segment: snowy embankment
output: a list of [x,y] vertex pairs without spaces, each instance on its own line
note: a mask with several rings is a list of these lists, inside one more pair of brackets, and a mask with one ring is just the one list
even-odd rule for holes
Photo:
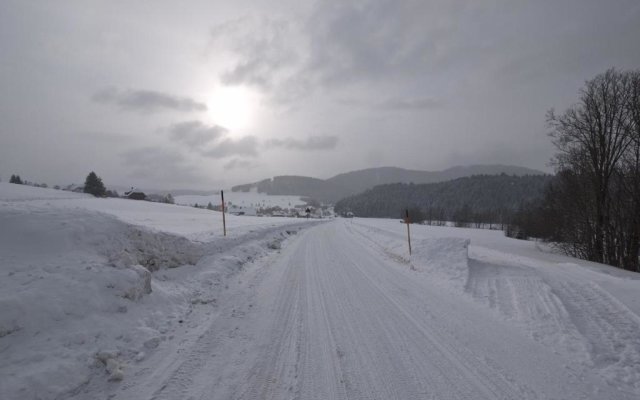
[[164,345],[171,346],[176,329],[197,329],[189,324],[188,315],[200,307],[207,307],[205,313],[214,313],[217,295],[222,295],[229,279],[257,258],[270,255],[287,236],[297,232],[306,222],[289,219],[237,217],[227,216],[228,237],[222,238],[221,213],[187,207],[119,199],[97,199],[87,195],[4,183],[0,183],[0,345],[0,392],[3,399],[57,398],[95,379],[121,380],[126,374],[126,365],[139,362]]
[[355,219],[348,226],[394,259],[402,261],[417,271],[415,276],[430,280],[446,290],[464,292],[466,297],[476,305],[493,309],[497,317],[520,327],[535,340],[552,348],[572,362],[567,368],[596,371],[611,385],[624,392],[640,395],[640,274],[625,271],[604,265],[585,261],[558,254],[545,244],[508,238],[500,231],[411,225],[413,254],[409,257],[406,235],[406,226],[395,220]]

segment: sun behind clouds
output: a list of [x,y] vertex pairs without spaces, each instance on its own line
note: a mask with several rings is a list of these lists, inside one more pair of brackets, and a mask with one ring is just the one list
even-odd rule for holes
[[208,111],[211,119],[215,124],[220,125],[228,129],[232,132],[249,128],[255,125],[255,120],[259,106],[259,100],[256,92],[245,86],[218,86],[211,95],[207,102]]

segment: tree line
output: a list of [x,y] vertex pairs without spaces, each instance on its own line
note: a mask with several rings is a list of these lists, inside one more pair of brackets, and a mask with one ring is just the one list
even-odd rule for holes
[[557,151],[553,161],[556,168],[556,177],[546,190],[542,198],[516,214],[513,224],[516,234],[523,236],[535,236],[554,242],[569,255],[640,272],[640,70],[624,71],[611,69],[586,82],[580,93],[578,102],[558,115],[553,109],[546,115],[551,137]]
[[546,186],[553,178],[549,175],[536,175],[512,176],[501,174],[499,175],[479,175],[455,179],[450,181],[426,184],[406,184],[402,183],[381,185],[357,195],[338,201],[335,206],[336,213],[344,215],[350,211],[360,217],[395,218],[403,218],[405,208],[410,210],[410,217],[413,222],[423,222],[434,225],[442,225],[448,220],[459,226],[494,227],[501,228],[510,221],[512,216],[523,203],[531,202],[542,197]]
[[552,160],[556,173],[555,177],[510,177],[513,188],[498,183],[506,177],[471,177],[437,184],[423,185],[384,185],[340,201],[336,205],[336,212],[343,214],[350,211],[361,217],[402,217],[405,208],[409,208],[415,219],[435,223],[444,220],[452,221],[459,226],[479,226],[496,223],[504,226],[506,235],[521,238],[535,237],[551,242],[569,255],[634,271],[640,272],[640,70],[623,71],[611,69],[585,82],[576,103],[560,114],[551,109],[547,115],[549,135],[558,152]]
[[[66,188],[62,188],[57,184],[53,188],[57,190],[81,191],[92,195],[96,197],[108,197],[117,198],[121,197],[115,189],[107,189],[104,184],[102,179],[92,170],[86,178],[83,186],[79,187],[75,185],[70,185]],[[133,187],[131,192],[125,192],[123,197],[135,200],[146,200],[154,202],[158,202],[171,204],[175,204],[173,197],[170,193],[163,195],[155,194],[147,195],[139,191],[133,191]],[[48,184],[37,184],[21,179],[19,175],[12,174],[9,183],[33,186],[43,188],[47,188]]]

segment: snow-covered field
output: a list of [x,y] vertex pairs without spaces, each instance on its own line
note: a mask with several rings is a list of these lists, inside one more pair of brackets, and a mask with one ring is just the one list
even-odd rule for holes
[[318,223],[282,218],[228,217],[230,237],[222,238],[220,213],[194,208],[115,199],[97,199],[77,194],[0,183],[0,398],[5,399],[205,399],[636,399],[640,397],[640,275],[559,255],[540,243],[510,239],[496,231],[412,225],[413,255],[407,254],[406,226],[396,220],[340,219]]
[[[268,208],[270,207],[291,208],[304,205],[306,203],[298,196],[276,195],[269,195],[255,191],[245,192],[233,192],[229,190],[224,191],[225,202],[229,203],[238,207],[247,208]],[[214,205],[220,204],[220,194],[213,194],[208,196],[200,195],[181,195],[175,196],[175,200],[176,204],[189,205],[199,204],[200,205],[206,205],[210,202]]]
[[219,292],[224,291],[228,281],[254,260],[272,254],[283,239],[298,230],[305,222],[283,218],[260,218],[227,216],[228,237],[223,238],[221,213],[187,207],[120,199],[96,199],[89,195],[4,183],[0,185],[0,399],[65,398],[98,375],[117,382],[126,375],[125,364],[141,362],[160,345],[176,340],[175,331],[195,308],[213,308]]

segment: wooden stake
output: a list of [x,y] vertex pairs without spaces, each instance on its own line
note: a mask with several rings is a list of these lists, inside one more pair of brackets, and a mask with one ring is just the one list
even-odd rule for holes
[[221,189],[221,207],[222,211],[223,227],[223,235],[226,236],[226,229],[225,210],[224,193]]
[[409,254],[411,257],[412,251],[411,246],[410,229],[410,225],[409,212],[407,208],[405,211],[405,221],[407,226],[408,244]]

